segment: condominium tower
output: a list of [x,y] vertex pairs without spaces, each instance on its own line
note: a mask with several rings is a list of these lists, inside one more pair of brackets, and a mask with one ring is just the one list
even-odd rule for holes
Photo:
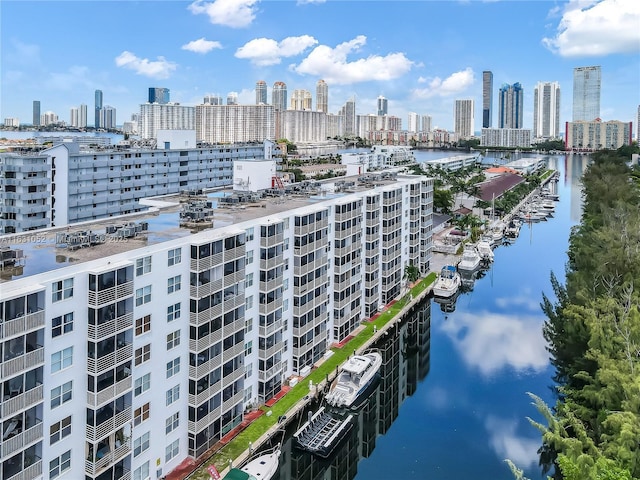
[[483,71],[482,97],[483,99],[482,122],[482,128],[491,128],[492,124],[492,117],[493,95],[493,73],[490,71]]
[[256,82],[256,104],[258,105],[263,104],[267,104],[267,85],[265,81],[264,80],[260,80]]
[[87,124],[87,105],[82,104],[78,107],[74,107],[70,109],[70,126],[78,128],[86,128]]
[[388,113],[388,101],[385,97],[381,96],[380,95],[377,99],[377,114],[378,116],[387,115]]
[[474,134],[474,100],[471,99],[455,100],[454,121],[454,130],[460,139],[471,138]]
[[274,83],[272,90],[272,104],[275,110],[281,111],[287,109],[287,87],[285,83],[280,81]]
[[513,85],[503,84],[499,91],[499,128],[523,128],[523,90],[520,83],[514,83]]
[[310,91],[302,89],[295,89],[291,97],[290,108],[293,110],[312,110],[312,96]]
[[101,113],[100,113],[103,106],[103,94],[102,90],[95,90],[94,101],[95,112],[94,121],[94,127],[97,129],[102,127],[100,122],[101,118],[100,117]]
[[160,87],[149,87],[148,102],[151,103],[155,103],[166,104],[170,102],[170,91],[168,88]]
[[328,85],[323,79],[317,81],[316,88],[316,109],[321,112],[328,113]]
[[572,117],[573,121],[592,121],[600,117],[601,78],[601,66],[590,66],[588,67],[580,67],[574,68],[573,83],[573,113]]
[[37,101],[33,101],[32,116],[33,114],[32,125],[35,126],[40,126],[41,102],[36,100]]
[[540,82],[535,85],[534,92],[533,125],[533,135],[534,139],[542,139],[559,138],[560,128],[560,85],[556,82]]

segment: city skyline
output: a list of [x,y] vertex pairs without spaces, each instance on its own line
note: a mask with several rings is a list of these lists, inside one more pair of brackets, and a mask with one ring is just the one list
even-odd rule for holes
[[[454,130],[453,106],[457,98],[474,98],[475,118],[482,119],[482,71],[493,71],[493,110],[497,111],[497,85],[521,83],[524,91],[524,128],[533,128],[534,86],[539,82],[558,82],[566,99],[571,98],[574,68],[593,65],[602,66],[601,117],[605,120],[635,121],[640,87],[639,33],[636,27],[640,16],[632,0],[604,0],[587,5],[570,2],[554,5],[541,2],[407,2],[389,10],[384,2],[369,2],[366,9],[358,9],[359,22],[346,29],[325,27],[339,18],[352,18],[353,4],[346,2],[260,2],[250,0],[237,2],[227,11],[221,2],[172,3],[156,2],[156,8],[149,8],[149,2],[121,2],[122,10],[110,2],[46,2],[7,2],[3,7],[5,22],[2,29],[2,95],[0,118],[17,117],[23,125],[31,122],[34,100],[40,101],[42,111],[52,111],[67,122],[70,109],[81,104],[92,105],[95,90],[103,90],[106,102],[118,111],[118,124],[129,119],[146,100],[149,87],[161,86],[171,90],[171,100],[186,105],[201,104],[205,95],[216,94],[225,98],[229,92],[237,91],[239,104],[255,104],[255,82],[265,80],[270,101],[274,82],[283,81],[289,90],[316,91],[316,83],[323,78],[329,88],[328,111],[335,114],[352,97],[356,99],[357,114],[376,113],[380,94],[389,100],[388,113],[406,120],[410,111],[433,117],[433,127]],[[54,13],[65,12],[60,21],[75,25],[93,22],[94,18],[119,24],[119,30],[132,33],[115,37],[107,44],[97,36],[78,41],[73,28],[66,29],[53,43],[48,40],[45,27]],[[423,35],[431,44],[427,54],[419,43],[396,40],[387,31],[393,25],[402,25],[403,37]],[[571,105],[567,100],[561,104],[561,122],[572,120]],[[527,28],[502,22],[503,17],[526,18]],[[477,30],[486,42],[480,51],[473,32]],[[594,47],[587,39],[596,36],[607,39]],[[154,42],[139,42],[142,37],[154,38]],[[162,25],[163,36],[153,34]],[[599,32],[617,31],[615,37]],[[291,20],[284,24],[278,20],[285,16]],[[516,40],[505,44],[505,35]],[[437,17],[427,13],[437,9]]]

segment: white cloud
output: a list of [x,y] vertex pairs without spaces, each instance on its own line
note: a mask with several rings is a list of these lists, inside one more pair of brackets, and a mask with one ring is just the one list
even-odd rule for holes
[[572,0],[566,6],[554,37],[550,38],[543,38],[542,43],[551,51],[565,57],[592,56],[599,56],[620,53],[631,53],[640,51],[640,11],[637,0]]
[[266,38],[259,38],[251,40],[237,50],[235,54],[236,58],[248,59],[253,63],[257,65],[264,66],[279,64],[283,57],[289,57],[297,55],[301,53],[308,48],[318,43],[316,39],[307,35],[295,37],[288,37],[279,42],[275,40]]
[[206,2],[202,0],[197,0],[189,5],[188,9],[194,14],[206,14],[212,24],[226,26],[234,28],[240,28],[248,26],[252,23],[255,18],[256,7],[254,6],[259,0],[215,0],[212,2]]
[[343,84],[350,84],[367,81],[382,81],[391,80],[402,76],[410,70],[414,63],[405,57],[404,53],[391,53],[385,56],[373,55],[350,62],[346,59],[348,55],[359,50],[366,42],[366,38],[363,34],[351,40],[338,45],[334,48],[324,45],[318,45],[298,66],[294,65],[290,68],[297,73],[311,75],[323,78],[329,83],[336,85]]
[[201,38],[190,42],[180,47],[184,50],[192,51],[192,52],[204,54],[214,49],[222,49],[220,42],[207,40],[203,37]]
[[151,61],[148,59],[143,59],[128,51],[124,51],[114,60],[117,66],[129,69],[134,71],[139,75],[147,76],[151,78],[162,79],[168,78],[173,71],[177,69],[177,64],[166,60],[165,58],[160,56],[156,61]]
[[463,92],[474,83],[474,73],[471,67],[467,67],[465,70],[459,71],[452,74],[443,80],[439,77],[428,79],[421,77],[418,79],[418,83],[427,83],[427,87],[413,90],[413,95],[418,98],[429,98],[439,96],[441,97],[450,96]]
[[540,446],[540,438],[527,438],[516,435],[517,421],[513,420],[506,420],[490,415],[485,422],[485,427],[489,433],[489,443],[500,459],[509,459],[520,468],[527,468],[537,464],[539,457],[537,451]]
[[502,297],[498,297],[494,300],[499,307],[504,308],[511,306],[520,306],[532,311],[540,311],[540,301],[533,296],[530,289],[528,287],[514,296]]
[[548,354],[545,341],[542,334],[542,321],[540,316],[518,317],[487,312],[478,312],[474,314],[462,313],[451,316],[442,324],[441,328],[448,336],[468,366],[479,370],[482,375],[489,376],[507,367],[520,371],[543,371],[548,365]]

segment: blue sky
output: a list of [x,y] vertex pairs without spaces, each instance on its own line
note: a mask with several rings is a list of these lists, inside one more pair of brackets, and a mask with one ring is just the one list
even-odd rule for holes
[[481,128],[482,70],[491,70],[494,75],[494,127],[497,119],[496,93],[501,84],[521,82],[525,96],[524,127],[532,128],[534,85],[540,81],[559,81],[561,88],[561,121],[571,120],[572,76],[574,67],[594,65],[602,66],[601,118],[635,122],[640,100],[640,3],[636,0],[519,1],[363,1],[317,0],[115,1],[55,1],[3,0],[0,6],[1,75],[0,118],[18,117],[22,123],[32,123],[32,100],[41,100],[41,111],[52,111],[68,123],[70,108],[83,103],[88,105],[88,123],[92,125],[95,88],[103,90],[105,104],[117,108],[117,124],[129,119],[148,98],[148,87],[168,87],[173,101],[188,105],[200,104],[205,94],[238,92],[240,103],[255,103],[255,82],[267,81],[269,102],[274,81],[285,81],[290,96],[294,89],[311,90],[315,109],[315,84],[322,77],[329,85],[329,111],[335,113],[351,97],[356,96],[357,114],[375,113],[377,96],[382,95],[389,99],[389,114],[401,117],[406,129],[408,112],[433,116],[433,125],[452,130],[454,99],[475,99],[475,130]]

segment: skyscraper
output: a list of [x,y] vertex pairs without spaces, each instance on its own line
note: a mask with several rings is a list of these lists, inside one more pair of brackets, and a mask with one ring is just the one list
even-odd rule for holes
[[227,105],[238,105],[238,93],[236,92],[229,92],[227,95]]
[[539,82],[534,89],[533,131],[533,138],[559,138],[560,112],[560,85],[556,82]]
[[280,81],[274,83],[272,91],[272,104],[275,110],[283,111],[287,109],[287,87],[285,83]]
[[377,115],[381,116],[383,115],[387,115],[388,113],[388,101],[385,97],[381,96],[380,95],[377,99]]
[[520,83],[514,83],[513,85],[503,84],[499,91],[499,128],[523,128],[523,90]]
[[342,108],[340,113],[344,118],[344,135],[346,136],[355,135],[357,132],[356,109],[356,104],[355,97],[350,98]]
[[474,100],[471,99],[455,100],[454,117],[454,132],[461,138],[470,138],[474,133]]
[[573,121],[592,121],[600,116],[601,66],[590,66],[588,67],[580,67],[574,68],[573,89]]
[[100,113],[103,105],[103,94],[102,90],[95,90],[95,108],[94,127],[97,129],[101,127],[101,122],[100,124],[101,117]]
[[170,91],[168,88],[160,87],[149,87],[148,102],[153,103],[166,104],[170,102]]
[[328,113],[328,86],[326,82],[322,79],[318,81],[316,87],[316,109],[321,112]]
[[432,130],[432,117],[429,115],[423,115],[421,118],[421,131],[426,132],[431,132]]
[[264,80],[260,80],[256,82],[256,104],[258,105],[263,104],[267,105],[267,85],[265,81]]
[[419,115],[415,112],[409,112],[408,117],[408,131],[411,132],[417,132],[421,129],[419,124],[420,120]]
[[217,94],[209,94],[204,96],[203,102],[204,104],[213,105],[223,105],[223,101],[221,96]]
[[290,108],[293,110],[312,110],[312,97],[311,93],[307,90],[301,89],[296,89],[293,93],[291,99],[291,103]]
[[70,125],[77,128],[86,128],[87,124],[87,105],[82,104],[78,107],[71,108],[70,115]]
[[108,129],[116,129],[116,108],[106,105],[100,109],[100,122],[101,128]]
[[33,116],[32,125],[35,126],[40,126],[40,118],[41,112],[40,114],[41,108],[40,101],[35,100],[37,101],[33,101]]
[[483,107],[482,128],[491,128],[492,124],[492,115],[493,93],[493,75],[491,71],[483,71],[483,88],[482,93],[483,103]]

